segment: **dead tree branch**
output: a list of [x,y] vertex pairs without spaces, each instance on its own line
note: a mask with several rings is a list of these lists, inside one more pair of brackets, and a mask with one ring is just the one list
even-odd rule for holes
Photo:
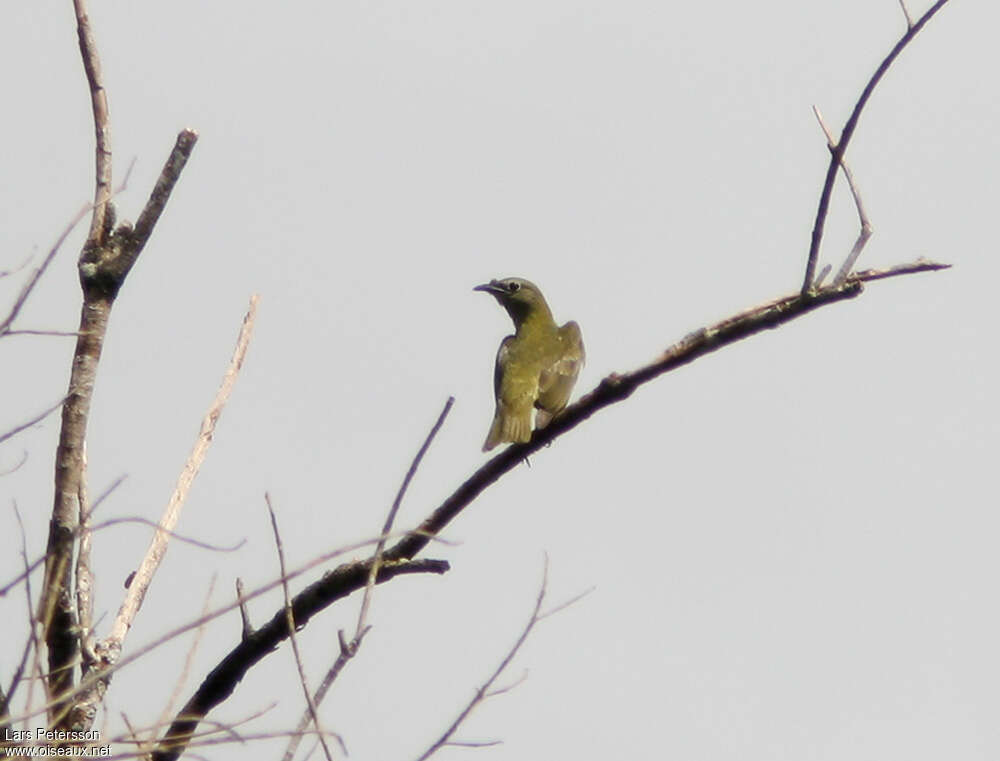
[[[48,650],[48,677],[50,693],[55,698],[72,691],[81,645],[72,587],[72,559],[80,516],[79,492],[83,469],[83,449],[99,361],[114,300],[142,251],[198,139],[193,129],[181,132],[136,226],[124,223],[115,228],[115,213],[110,201],[112,158],[107,96],[101,73],[101,66],[85,0],[74,0],[80,50],[92,102],[96,147],[95,199],[90,231],[78,262],[83,301],[79,330],[56,456],[54,504],[50,523],[45,574],[39,611]],[[51,729],[82,730],[90,726],[72,724],[82,717],[56,702],[50,710]]]
[[[171,761],[180,757],[199,724],[210,711],[229,697],[250,668],[269,654],[288,636],[286,610],[283,605],[267,623],[239,642],[209,674],[179,713],[159,743],[153,755],[153,761]],[[327,573],[319,580],[310,585],[292,599],[291,607],[294,620],[301,630],[312,617],[338,600],[364,588],[367,583],[371,559],[342,565]],[[424,573],[444,574],[449,568],[449,564],[443,560],[385,561],[378,573],[376,583],[383,583],[401,575]]]
[[[834,280],[835,285],[843,283],[852,270],[865,246],[873,233],[873,229],[852,171],[842,155],[840,164],[854,201],[859,218],[860,228],[859,234],[852,249],[839,270]],[[835,140],[831,132],[826,124],[818,107],[813,106],[814,113],[827,140],[828,147],[831,151],[835,149]],[[820,286],[823,279],[823,273],[814,282],[814,287]]]
[[511,445],[488,461],[467,480],[413,532],[385,552],[386,560],[400,560],[413,557],[484,490],[531,455],[541,450],[553,440],[574,428],[605,407],[625,400],[638,388],[665,373],[683,366],[724,347],[796,319],[824,306],[855,298],[863,292],[863,282],[910,274],[945,269],[951,266],[927,261],[918,261],[884,270],[870,270],[853,274],[840,286],[831,285],[804,295],[797,293],[760,305],[690,334],[669,348],[652,362],[629,372],[609,375],[592,391],[571,405],[545,428],[536,432],[529,443]]
[[473,696],[449,727],[444,732],[425,752],[418,757],[417,761],[425,761],[443,747],[450,745],[468,747],[484,747],[498,744],[500,741],[470,742],[456,742],[451,740],[455,733],[476,707],[488,698],[505,693],[521,682],[523,678],[505,687],[493,689],[493,685],[510,664],[537,624],[544,619],[562,610],[578,601],[592,590],[588,590],[546,612],[541,611],[547,593],[548,573],[548,559],[546,558],[543,572],[543,576],[536,602],[529,620],[512,647],[506,654],[499,665],[484,683],[476,689]]
[[[284,556],[283,544],[281,539],[276,516],[269,495],[265,495],[279,560],[279,571],[281,580],[288,633],[299,678],[307,708],[307,713],[316,730],[317,736],[327,761],[333,761],[332,753],[326,741],[326,734],[320,722],[317,709],[310,690],[296,634],[296,626],[290,593],[287,578],[287,571]],[[338,741],[345,756],[349,754],[342,738],[339,734],[333,733]]]
[[932,17],[949,1],[939,0],[914,23],[908,23],[908,29],[877,68],[863,90],[842,130],[840,140],[831,149],[831,156],[821,193],[816,217],[811,236],[811,241],[801,293],[805,297],[815,286],[815,273],[832,191],[836,175],[864,108],[882,78],[899,55]]
[[212,440],[217,422],[232,391],[244,361],[254,327],[258,298],[255,294],[251,299],[249,309],[244,317],[233,355],[217,394],[204,417],[195,445],[184,467],[143,560],[127,588],[125,598],[112,625],[109,636],[93,647],[93,652],[84,654],[85,677],[93,671],[103,672],[99,679],[89,681],[91,686],[75,696],[70,716],[71,726],[89,728],[112,675],[112,668],[119,658],[125,638],[140,608],[155,574],[166,552],[170,538],[194,480],[200,469]]
[[[367,582],[354,635],[349,643],[343,632],[339,632],[339,653],[314,694],[312,712],[324,700],[329,690],[346,664],[358,651],[365,636],[371,627],[367,623],[367,616],[375,580],[382,563],[383,552],[405,493],[422,460],[449,413],[454,403],[454,397],[449,397],[437,419],[412,461],[387,515],[379,540],[373,553]],[[291,737],[282,757],[283,761],[292,761],[310,721],[310,711],[305,711]]]
[[[415,529],[385,552],[377,581],[385,581],[399,573],[448,570],[444,561],[427,561],[441,566],[419,567],[413,559],[436,535],[489,486],[547,444],[578,425],[603,408],[628,398],[639,386],[721,348],[786,323],[826,305],[854,298],[862,293],[865,281],[944,269],[951,265],[919,261],[884,270],[871,270],[852,274],[843,285],[825,287],[804,297],[798,293],[758,306],[689,335],[648,364],[625,374],[612,374],[535,435],[529,443],[510,445],[475,472]],[[182,753],[190,737],[206,714],[230,696],[245,674],[288,635],[284,608],[280,609],[266,625],[236,645],[203,682],[165,734],[153,756],[154,761],[174,761]],[[296,624],[302,628],[312,616],[335,601],[365,587],[373,559],[340,566],[296,596],[292,604]]]
[[65,397],[34,417],[10,430],[0,436],[0,444],[23,431],[35,425],[43,420],[53,412],[61,407],[65,401]]

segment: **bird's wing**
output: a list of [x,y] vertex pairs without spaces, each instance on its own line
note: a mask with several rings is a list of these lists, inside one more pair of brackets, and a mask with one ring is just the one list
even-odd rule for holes
[[514,338],[513,334],[506,337],[501,344],[497,354],[494,377],[496,404],[495,414],[483,448],[487,452],[501,442],[527,442],[531,435],[532,405],[537,395],[537,378],[530,373],[520,372],[517,361],[510,356],[510,345]]
[[499,398],[501,390],[503,367],[508,358],[509,352],[509,345],[514,339],[514,335],[508,335],[502,340],[498,350],[495,362],[494,375],[494,385],[495,397]]
[[562,326],[559,330],[561,348],[557,359],[547,368],[543,369],[539,378],[539,392],[536,404],[538,410],[535,423],[537,429],[545,427],[555,415],[559,413],[567,404],[577,379],[585,361],[585,352],[580,329],[576,322],[572,321]]

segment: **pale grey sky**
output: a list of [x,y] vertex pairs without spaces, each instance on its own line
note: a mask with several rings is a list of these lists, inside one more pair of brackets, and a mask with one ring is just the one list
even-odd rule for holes
[[[133,649],[199,612],[214,574],[214,605],[230,601],[234,576],[259,585],[278,572],[262,493],[271,491],[292,564],[377,532],[406,467],[449,394],[458,401],[403,504],[401,526],[414,525],[486,459],[479,450],[490,419],[493,352],[510,325],[494,301],[470,289],[493,276],[522,275],[541,285],[557,318],[579,321],[589,353],[579,390],[645,361],[691,330],[798,287],[828,154],[811,105],[838,131],[870,73],[906,27],[896,0],[779,0],[761,3],[436,2],[224,3],[90,0],[110,97],[116,178],[137,161],[118,213],[134,220],[180,128],[195,127],[202,137],[159,226],[115,306],[88,435],[92,492],[128,475],[101,514],[158,518],[222,374],[250,293],[262,294],[256,340],[178,530],[215,544],[248,543],[232,555],[173,545],[127,643]],[[876,230],[860,266],[884,266],[925,256],[955,264],[951,271],[872,284],[861,298],[825,309],[672,373],[588,421],[483,494],[444,534],[459,545],[430,550],[454,565],[446,577],[399,579],[376,593],[368,639],[321,710],[325,725],[343,734],[354,759],[414,759],[448,724],[510,646],[530,612],[547,552],[553,602],[596,584],[595,593],[537,629],[508,674],[531,673],[521,687],[478,708],[458,739],[505,741],[491,750],[445,749],[443,759],[610,758],[790,761],[996,759],[1000,746],[995,464],[1000,411],[997,401],[995,211],[1000,158],[996,2],[952,0],[902,56],[875,94],[848,154]],[[69,0],[6,3],[0,45],[5,95],[2,270],[43,253],[93,191],[93,129]],[[0,447],[0,469],[29,453],[25,466],[0,480],[1,578],[20,570],[11,500],[23,511],[34,553],[45,545],[56,418]],[[69,338],[9,338],[0,343],[4,431],[64,394],[72,348]],[[189,639],[116,676],[107,700],[108,732],[155,722],[181,668]],[[213,720],[234,722],[277,702],[253,730],[288,729],[304,708],[290,651],[286,646],[255,668]],[[21,327],[74,330],[80,304],[74,264],[85,228],[71,238],[20,321]],[[98,611],[108,625],[149,531],[124,526],[97,537]],[[314,684],[335,655],[337,629],[353,626],[357,599],[318,616],[301,636]],[[182,701],[238,638],[235,612],[209,627],[180,697]],[[858,231],[847,188],[838,183],[823,258],[839,266]],[[0,680],[8,681],[25,631],[6,625],[0,633]],[[283,742],[208,750],[210,759],[277,758]],[[0,597],[3,620],[23,618],[23,596]],[[280,605],[276,593],[250,606],[259,623]],[[0,280],[1,305],[19,284]]]

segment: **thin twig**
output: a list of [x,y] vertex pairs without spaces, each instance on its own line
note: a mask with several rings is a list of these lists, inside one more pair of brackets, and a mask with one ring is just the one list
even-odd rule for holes
[[[66,239],[88,212],[95,208],[93,204],[86,204],[77,213],[63,230],[39,267],[34,270],[26,282],[7,315],[0,324],[0,338],[8,336],[21,335],[75,337],[80,338],[80,331],[35,330],[29,329],[13,330],[11,327],[29,297],[61,248]],[[133,159],[120,186],[113,191],[112,197],[122,192],[126,188],[134,163]],[[0,273],[0,277],[7,276],[26,266],[27,262],[14,270]]]
[[74,0],[79,47],[91,97],[95,136],[95,153],[96,157],[94,209],[88,241],[94,245],[102,245],[107,232],[107,205],[111,195],[112,169],[112,154],[110,142],[110,124],[107,94],[104,86],[101,63],[89,18],[85,0]]
[[[226,546],[214,545],[174,532],[168,532],[172,540],[176,541],[209,551],[223,553],[235,552],[246,544],[246,540],[244,539],[233,545]],[[111,519],[90,526],[90,532],[94,533],[113,526],[133,523],[151,527],[155,529],[161,528],[160,524],[141,517],[136,516]],[[2,586],[0,586],[0,597],[4,596],[22,581],[26,573],[32,572],[43,563],[47,558],[43,555],[30,563],[26,570]],[[91,513],[95,512],[100,500],[96,500],[91,509]],[[81,532],[78,526],[77,533]]]
[[235,582],[237,598],[241,619],[241,636],[244,641],[251,636],[254,630],[251,624],[245,598],[245,589],[244,584],[241,578],[237,577]]
[[[353,592],[364,588],[367,577],[366,561],[355,561],[338,567],[298,594],[292,601],[296,620],[302,625],[322,609]],[[235,601],[218,608],[202,617],[178,626],[119,659],[105,670],[82,680],[79,686],[62,699],[70,699],[94,688],[96,682],[107,679],[110,674],[128,666],[180,636],[237,608],[240,604]],[[283,607],[246,642],[242,642],[226,657],[241,668],[248,668],[272,652],[287,635],[287,624]],[[204,718],[202,713],[196,721],[191,713],[220,695],[215,689],[219,684],[227,685],[231,671],[227,668],[212,674],[174,720],[173,732],[180,733],[180,727],[196,726]],[[385,565],[380,572],[378,582],[383,583],[399,576],[428,573],[443,574],[451,568],[445,560],[423,559]],[[351,544],[320,555],[288,574],[286,579],[290,581],[338,557],[374,544],[377,537]],[[246,594],[245,601],[257,598],[280,586],[281,580],[276,578]],[[170,740],[160,740],[160,747],[169,746],[173,751],[159,758],[176,758],[182,745],[176,738],[176,734],[170,734]],[[54,706],[55,701],[18,716],[16,721],[25,721]],[[404,531],[400,535],[412,533]]]
[[[287,580],[287,572],[282,543],[273,506],[269,494],[265,494],[265,498],[273,531],[279,562],[285,611],[289,637],[300,681],[309,712],[327,761],[333,761],[332,754],[325,740],[325,733],[319,719],[316,707],[308,683],[295,632],[295,622],[291,597]],[[334,733],[345,755],[349,755],[342,739],[338,734]]]
[[[378,581],[383,582],[387,574],[448,570],[442,561],[424,569],[407,564],[430,542],[486,488],[523,462],[524,457],[544,449],[549,443],[605,407],[626,399],[641,385],[733,343],[791,321],[820,308],[859,296],[865,281],[946,268],[950,265],[919,261],[886,270],[853,273],[841,288],[825,287],[805,298],[798,293],[765,303],[690,334],[647,365],[625,374],[608,376],[597,388],[569,407],[525,444],[510,445],[484,464],[414,530],[383,553],[383,565]],[[180,756],[202,717],[229,697],[248,671],[288,635],[283,608],[248,640],[238,643],[205,679],[162,738],[154,755],[155,761],[172,761]],[[296,596],[293,602],[296,624],[304,626],[308,618],[344,596],[367,586],[368,567],[364,561],[340,566]],[[239,607],[235,601],[227,609]]]
[[914,23],[905,3],[905,0],[899,0],[899,3],[905,18],[908,28],[912,28]]
[[860,282],[871,282],[889,278],[919,273],[950,269],[951,265],[934,262],[922,257],[913,262],[901,264],[881,269],[871,269],[858,271],[849,276],[849,280]]
[[[265,738],[264,734],[252,735],[245,735],[238,731],[238,728],[264,716],[276,707],[278,703],[272,703],[263,709],[255,711],[247,716],[232,722],[217,722],[209,720],[204,721],[210,728],[193,736],[197,742],[192,742],[192,747],[202,744],[220,744],[226,742],[245,744],[248,740]],[[143,735],[153,735],[163,727],[158,723],[137,728],[128,723],[131,739],[126,739],[124,735],[109,736],[102,732],[102,737],[108,737],[107,743],[129,743],[138,745],[147,744],[139,738]],[[217,735],[226,735],[225,739],[220,741],[218,737],[214,743],[201,742]],[[149,759],[148,748],[144,748],[141,752],[135,755],[141,755],[144,759]],[[275,737],[283,737],[288,733],[278,732]]]
[[91,209],[91,205],[87,204],[75,215],[59,236],[39,267],[34,270],[26,282],[7,315],[0,324],[0,338],[11,333],[11,326],[16,319],[24,305],[45,272],[56,256],[65,240]]
[[548,573],[548,559],[546,556],[543,569],[543,575],[538,595],[531,615],[520,635],[492,674],[475,692],[472,698],[442,735],[422,754],[418,757],[417,761],[424,761],[446,745],[459,745],[467,747],[481,747],[495,744],[499,741],[491,741],[483,743],[456,742],[451,740],[452,736],[476,707],[489,697],[509,691],[510,687],[493,690],[492,686],[510,664],[537,624],[544,619],[562,610],[578,601],[592,590],[584,592],[544,613],[541,610],[547,593]]
[[[0,728],[11,726],[8,720],[10,704],[21,682],[28,659],[33,650],[35,655],[34,662],[35,671],[40,675],[40,650],[38,637],[35,627],[35,618],[32,606],[32,594],[27,554],[27,539],[22,517],[15,501],[13,501],[13,508],[20,531],[22,561],[25,567],[25,593],[27,604],[29,633],[20,659],[12,677],[8,690],[2,696],[0,703]],[[30,709],[33,684],[29,688],[29,695],[26,702]]]
[[815,280],[814,288],[821,288],[826,278],[830,273],[832,269],[832,265],[827,262],[821,269]]
[[62,406],[66,399],[64,397],[41,413],[24,423],[5,433],[0,436],[0,444],[23,431],[39,423]]
[[835,148],[831,149],[831,158],[828,167],[811,236],[811,241],[801,293],[804,297],[814,288],[814,277],[825,225],[828,214],[832,189],[838,168],[854,133],[863,110],[879,82],[902,51],[930,19],[949,1],[939,0],[915,23],[910,25],[906,32],[880,64],[866,85],[841,133],[841,137]]
[[[69,667],[75,660],[80,646],[75,618],[75,609],[63,600],[70,592],[64,569],[69,564],[79,519],[79,486],[82,476],[82,444],[87,416],[71,425],[67,424],[67,417],[83,413],[76,405],[69,413],[66,406],[59,453],[72,448],[72,461],[57,460],[57,505],[50,527],[50,540],[46,560],[46,607],[42,609],[49,648],[49,669],[50,689],[54,695],[73,694],[77,699],[60,721],[49,721],[58,728],[89,729],[112,673],[107,667],[117,661],[125,638],[140,608],[153,577],[166,551],[168,542],[190,488],[210,445],[217,421],[232,390],[246,354],[256,314],[257,299],[254,295],[242,325],[234,354],[214,401],[202,422],[198,438],[181,474],[149,547],[127,590],[108,637],[95,645],[94,657],[103,676],[95,681],[84,679],[92,687],[82,693],[73,689]],[[85,303],[84,314],[94,311],[103,315],[103,323],[98,333],[103,338],[110,305],[109,301],[104,310],[89,310]],[[89,411],[95,365],[91,370],[91,388],[82,396]],[[70,495],[64,493],[68,485],[73,485],[77,492]],[[63,708],[55,705],[54,710],[61,713]]]
[[375,582],[382,560],[382,554],[384,550],[387,538],[391,531],[403,498],[423,458],[444,422],[454,403],[454,397],[449,396],[441,412],[414,458],[408,470],[392,504],[381,532],[381,537],[375,549],[368,580],[363,598],[355,634],[355,639],[359,638],[365,627],[371,597]]
[[28,454],[27,450],[22,450],[21,456],[17,463],[12,466],[2,470],[0,470],[0,477],[12,474],[21,468],[28,460]]
[[[386,542],[407,489],[431,443],[442,426],[454,403],[454,397],[449,397],[438,418],[412,461],[387,515],[380,537],[372,556],[371,565],[357,624],[352,640],[347,642],[342,630],[339,634],[339,649],[337,657],[327,672],[313,696],[313,703],[318,706],[322,703],[331,687],[347,663],[358,651],[366,634],[370,628],[366,622],[371,597],[377,575],[382,563],[382,556]],[[281,761],[292,761],[310,720],[310,713],[307,709],[300,719],[295,732],[291,735]]]
[[[164,726],[172,712],[191,670],[195,656],[202,641],[207,628],[207,621],[197,628],[185,658],[184,664],[169,698],[160,714],[156,727]],[[218,575],[214,573],[211,579],[206,593],[201,611],[202,619],[209,611],[209,607]],[[149,734],[151,740],[155,739],[155,730]]]
[[254,295],[243,321],[233,356],[218,392],[202,421],[201,428],[194,447],[186,462],[151,543],[131,585],[115,620],[104,646],[119,649],[140,607],[155,573],[166,551],[170,534],[177,522],[190,489],[210,446],[218,419],[231,393],[243,364],[252,334],[257,309],[258,297]]
[[37,336],[60,337],[70,337],[79,338],[80,334],[78,331],[63,331],[53,330],[31,329],[19,329],[17,330],[9,330],[3,335],[8,336]]
[[[834,280],[834,285],[842,284],[850,273],[867,242],[873,233],[873,229],[868,216],[852,171],[841,153],[840,164],[855,203],[856,209],[859,217],[860,229],[858,237]],[[834,137],[825,122],[819,109],[814,105],[813,110],[818,122],[826,137],[828,146],[833,153],[836,148]],[[825,277],[822,272],[813,287],[818,287]]]
[[[195,693],[180,710],[173,723],[161,739],[154,755],[155,761],[171,761],[180,757],[203,717],[231,694],[241,679],[255,664],[274,651],[288,635],[286,612],[283,606],[263,625],[254,631],[251,637],[236,644],[204,680]],[[345,563],[328,572],[293,598],[292,605],[296,625],[301,629],[316,614],[355,591],[362,590],[367,582],[369,560]],[[442,560],[427,559],[386,563],[379,572],[378,583],[384,583],[398,576],[425,573],[443,574],[449,570],[449,564]],[[326,553],[287,575],[288,581],[333,558],[374,543],[377,538]],[[186,625],[161,636],[139,651],[122,658],[119,667],[124,666],[189,629],[191,624]],[[258,596],[281,584],[277,579],[246,595],[246,601]],[[240,606],[237,601],[211,613],[210,617],[216,617]]]
[[0,270],[0,279],[10,276],[26,268],[31,261],[32,257],[28,256],[23,262],[12,269],[4,270]]
[[[132,739],[132,742],[136,745],[137,749],[141,749],[142,743],[140,736],[124,711],[120,711],[120,715]],[[141,750],[136,755],[137,757],[141,757]]]

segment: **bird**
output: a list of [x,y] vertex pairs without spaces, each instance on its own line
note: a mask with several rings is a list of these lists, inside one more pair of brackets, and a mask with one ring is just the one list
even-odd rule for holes
[[565,408],[585,360],[585,353],[580,326],[573,320],[558,327],[538,286],[523,278],[509,277],[478,285],[473,290],[491,294],[508,313],[516,331],[503,339],[497,352],[494,375],[495,413],[483,447],[484,453],[505,442],[518,443],[528,442],[532,435],[532,414],[535,410],[534,429],[540,430]]

